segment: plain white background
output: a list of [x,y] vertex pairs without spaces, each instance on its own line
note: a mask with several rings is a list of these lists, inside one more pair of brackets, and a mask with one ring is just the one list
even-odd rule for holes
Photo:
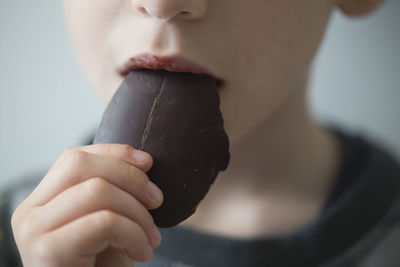
[[[65,148],[72,145],[80,145],[94,132],[101,117],[104,107],[103,103],[87,82],[75,60],[67,39],[61,8],[61,1],[0,0],[0,169],[1,173],[0,188],[12,182],[37,173],[44,172],[51,166]],[[373,15],[360,19],[347,19],[336,11],[314,65],[314,76],[310,86],[310,104],[317,119],[326,123],[335,123],[351,132],[360,133],[375,140],[400,158],[400,88],[400,1],[390,0]]]

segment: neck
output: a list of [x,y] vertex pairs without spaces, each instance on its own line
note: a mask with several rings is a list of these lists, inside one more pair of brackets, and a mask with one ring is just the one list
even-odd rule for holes
[[[220,173],[209,193],[199,206],[196,213],[182,225],[216,233],[220,232],[228,235],[245,236],[253,234],[287,232],[303,226],[312,220],[319,212],[332,185],[338,167],[339,151],[339,143],[330,132],[319,127],[313,122],[307,109],[305,93],[301,91],[298,95],[293,95],[293,97],[253,131],[236,143],[231,145],[231,161],[227,171]],[[239,221],[236,229],[229,230],[226,225],[228,219],[231,223]],[[297,217],[293,218],[285,216],[286,212]],[[239,217],[247,217],[244,223]],[[270,222],[270,218],[274,218],[274,222]],[[243,212],[249,216],[242,216]]]

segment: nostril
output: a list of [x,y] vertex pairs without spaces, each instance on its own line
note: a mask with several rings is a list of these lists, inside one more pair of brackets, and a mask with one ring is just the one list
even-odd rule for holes
[[190,16],[192,13],[189,11],[183,11],[179,13],[181,14],[180,15],[184,17]]
[[148,1],[140,0],[132,1],[133,5],[134,12],[139,14],[144,17],[152,17],[159,20],[168,21],[175,17],[179,17],[185,20],[192,20],[199,19],[205,14],[207,9],[207,5],[205,0],[146,0]]
[[148,11],[143,7],[139,7],[141,8],[138,8],[138,10],[141,14],[148,15],[149,15]]

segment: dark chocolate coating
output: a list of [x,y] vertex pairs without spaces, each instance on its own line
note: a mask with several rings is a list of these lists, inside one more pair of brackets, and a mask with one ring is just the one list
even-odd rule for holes
[[115,94],[106,109],[94,139],[94,143],[114,143],[127,144],[151,154],[154,161],[153,166],[148,173],[149,178],[164,192],[164,201],[160,208],[150,211],[158,227],[171,227],[181,222],[194,213],[197,206],[204,197],[220,171],[226,169],[230,158],[228,137],[223,127],[223,119],[219,108],[220,102],[215,79],[209,76],[186,73],[176,73],[141,69],[130,73]]

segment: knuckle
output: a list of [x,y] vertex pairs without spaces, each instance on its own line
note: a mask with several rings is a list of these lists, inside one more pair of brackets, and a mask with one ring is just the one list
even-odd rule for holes
[[99,212],[98,212],[96,217],[96,221],[99,227],[105,231],[112,229],[117,222],[117,215],[113,212],[109,210],[103,210]]
[[84,182],[85,183],[85,187],[89,196],[93,197],[95,198],[99,196],[100,197],[104,196],[108,188],[108,182],[102,178],[98,177],[94,177],[94,178],[89,179]]
[[66,148],[64,152],[65,154],[69,154],[74,152],[77,151],[78,147],[76,146],[70,146]]
[[88,152],[75,149],[67,149],[64,154],[63,157],[65,159],[73,166],[79,165],[86,161],[89,155],[89,153]]
[[19,205],[14,211],[11,216],[11,225],[13,229],[18,227],[18,226],[20,222],[20,212],[19,212],[21,208]]
[[72,154],[71,156],[74,162],[82,162],[87,160],[89,153],[85,151],[75,150]]
[[16,238],[16,242],[30,242],[28,241],[32,239],[31,238],[33,231],[34,225],[30,223],[21,223],[15,228],[13,228],[14,233]]
[[32,245],[34,255],[38,260],[41,263],[46,265],[44,266],[53,266],[54,260],[54,255],[56,255],[55,250],[54,252],[55,248],[53,241],[52,243],[49,238],[46,238],[42,237],[35,241],[35,245],[33,247]]
[[32,214],[22,210],[23,208],[20,204],[15,210],[12,214],[11,219],[11,224],[12,230],[15,235],[16,239],[19,239],[20,236],[22,240],[26,240],[31,235],[34,224],[30,223],[32,220],[31,221]]

